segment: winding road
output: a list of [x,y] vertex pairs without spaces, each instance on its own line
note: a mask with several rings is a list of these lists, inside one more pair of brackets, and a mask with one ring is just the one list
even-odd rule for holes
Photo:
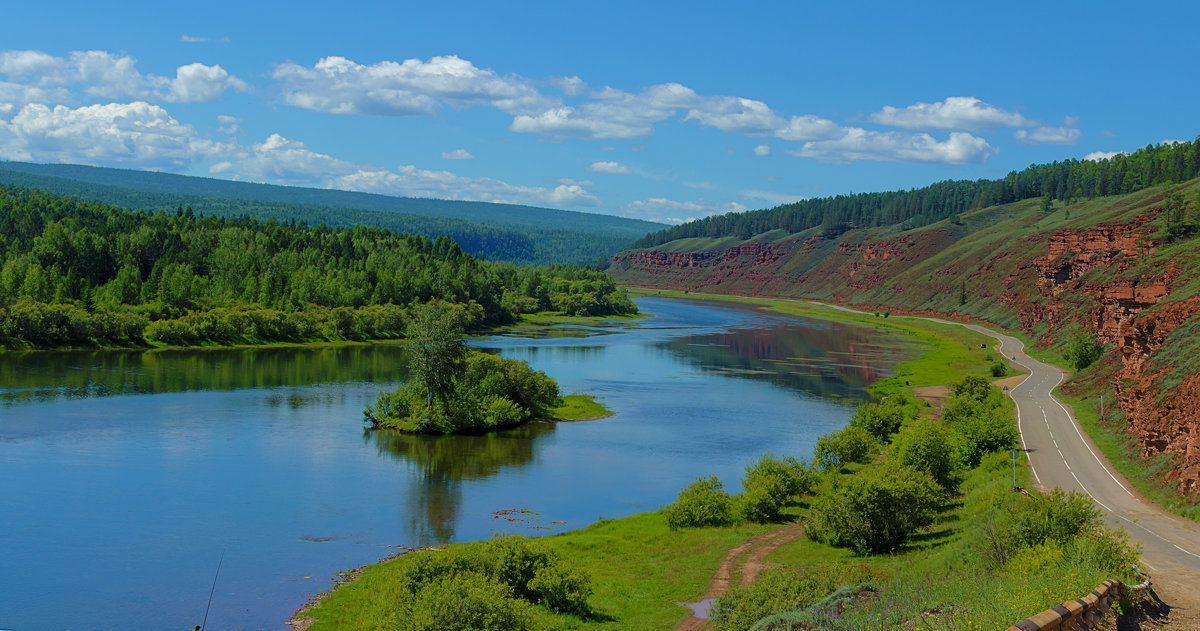
[[1051,393],[1067,376],[1060,368],[1038,361],[1026,354],[1022,340],[979,326],[928,318],[935,322],[962,326],[996,339],[999,352],[1030,372],[1021,383],[1010,390],[1009,394],[1016,403],[1022,446],[1027,453],[1036,482],[1041,487],[1077,490],[1090,496],[1104,509],[1106,521],[1113,526],[1124,526],[1133,540],[1141,543],[1144,563],[1148,568],[1155,586],[1170,606],[1178,605],[1194,615],[1200,603],[1200,525],[1165,511],[1139,495],[1124,477],[1113,469],[1088,436],[1082,432],[1072,413]]

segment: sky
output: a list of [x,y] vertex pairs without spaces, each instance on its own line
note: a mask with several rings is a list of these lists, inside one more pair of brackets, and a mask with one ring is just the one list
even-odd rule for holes
[[215,2],[187,3],[11,3],[0,26],[0,159],[157,170],[209,177],[412,196],[516,203],[618,215],[667,223],[830,195],[918,187],[946,179],[996,178],[1032,164],[1070,158],[1098,159],[1154,143],[1194,139],[1199,132],[1200,74],[1195,67],[1200,3],[1171,1],[1148,6],[1111,2],[899,3],[643,2],[408,3]]

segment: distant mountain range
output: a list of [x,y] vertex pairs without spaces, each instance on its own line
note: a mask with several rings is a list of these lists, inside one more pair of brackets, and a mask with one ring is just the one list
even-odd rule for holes
[[451,237],[467,252],[492,260],[504,260],[525,264],[587,264],[601,261],[648,234],[666,227],[661,224],[607,215],[499,203],[410,198],[334,190],[259,184],[145,171],[62,164],[41,164],[0,161],[0,183],[38,189],[135,210],[174,210],[179,207],[191,207],[196,214],[219,216],[252,215],[264,220],[296,221],[340,227],[363,225],[385,228],[398,232]]

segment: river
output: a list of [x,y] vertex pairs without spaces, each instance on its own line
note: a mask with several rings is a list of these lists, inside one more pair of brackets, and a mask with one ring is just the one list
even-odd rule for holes
[[396,345],[255,349],[0,353],[0,585],[0,629],[19,631],[87,629],[183,630],[201,623],[217,566],[221,565],[207,625],[215,629],[278,629],[308,594],[325,590],[335,572],[374,561],[399,547],[479,539],[499,530],[542,535],[661,507],[697,476],[717,474],[735,491],[743,467],[761,453],[807,457],[818,436],[843,426],[868,386],[918,349],[907,338],[882,328],[784,316],[745,305],[647,297],[637,301],[650,318],[602,327],[560,326],[536,337],[501,335],[472,340],[471,345],[529,362],[558,380],[562,391],[595,394],[616,414],[595,422],[534,425],[482,437],[421,437],[366,431],[361,408],[404,379],[404,352]]

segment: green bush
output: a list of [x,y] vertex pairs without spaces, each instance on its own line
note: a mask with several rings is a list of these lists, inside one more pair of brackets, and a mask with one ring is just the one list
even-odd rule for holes
[[791,457],[780,459],[770,455],[764,455],[756,462],[746,467],[746,473],[742,481],[743,493],[736,498],[738,514],[747,520],[759,522],[777,521],[781,515],[781,510],[799,496],[810,492],[817,481],[815,474],[802,463]]
[[817,497],[806,525],[806,533],[810,538],[840,547],[848,547],[860,554],[893,550],[903,544],[919,529],[931,523],[944,498],[944,490],[928,472],[890,463],[867,468],[839,482],[829,491]]
[[861,428],[869,433],[880,441],[887,441],[890,436],[899,430],[905,418],[905,409],[900,405],[882,404],[863,404],[859,406],[850,420],[850,425]]
[[728,525],[734,521],[732,501],[729,495],[724,491],[723,483],[715,475],[704,478],[700,478],[681,491],[675,502],[663,508],[668,527],[674,530],[684,527],[717,526]]
[[732,588],[715,601],[710,611],[710,619],[718,631],[746,631],[764,617],[780,612],[804,607],[815,602],[834,587],[817,575],[789,569],[766,571],[753,583]]
[[1090,498],[1075,491],[1067,492],[1057,488],[1046,494],[1036,492],[1029,496],[1008,494],[997,497],[998,510],[992,512],[978,525],[973,544],[987,565],[993,568],[1005,566],[1022,550],[1050,542],[1061,548],[1068,546],[1075,538],[1084,533],[1094,534],[1101,531],[1100,510]]
[[1093,335],[1087,332],[1081,331],[1072,337],[1068,345],[1066,356],[1076,370],[1083,370],[1104,355],[1105,345]]
[[476,572],[461,572],[456,574],[443,576],[424,584],[416,591],[398,602],[393,628],[403,631],[522,631],[533,628],[533,619],[528,604],[514,597],[512,588]]
[[956,485],[958,472],[961,468],[961,457],[962,441],[959,435],[942,423],[930,421],[922,421],[908,427],[896,437],[887,458],[896,463],[929,473],[943,488],[950,489]]
[[543,604],[553,611],[584,615],[589,611],[587,600],[592,591],[590,578],[562,560],[558,553],[542,542],[514,535],[501,535],[486,541],[466,544],[444,552],[420,554],[409,562],[397,582],[404,592],[416,594],[428,586],[465,573],[474,573],[508,587],[514,596],[535,604]]
[[870,433],[860,427],[851,425],[839,431],[819,437],[814,448],[814,462],[824,469],[843,467],[848,464],[869,462],[879,447],[878,442]]

